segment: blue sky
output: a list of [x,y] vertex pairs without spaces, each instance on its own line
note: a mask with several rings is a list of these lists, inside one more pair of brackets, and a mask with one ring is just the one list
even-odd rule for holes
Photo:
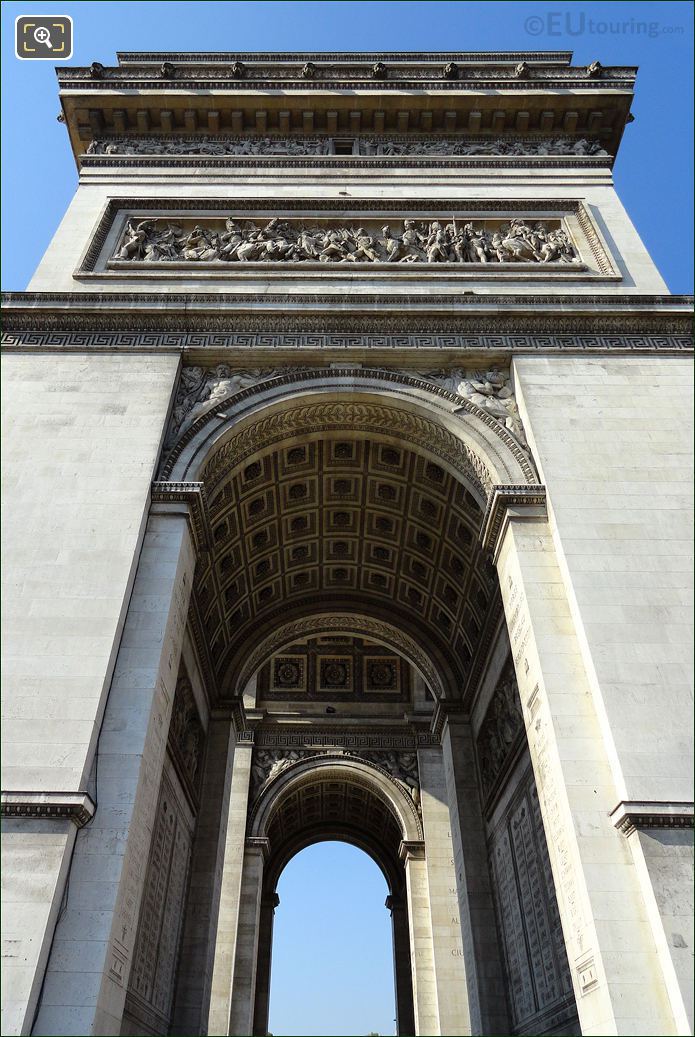
[[65,129],[56,120],[59,109],[53,63],[16,60],[13,49],[14,20],[18,14],[70,14],[74,19],[75,51],[70,64],[115,63],[116,50],[332,50],[432,50],[573,49],[577,63],[640,65],[634,111],[637,120],[627,128],[615,170],[616,185],[624,204],[672,292],[692,292],[692,51],[693,5],[688,2],[590,2],[586,3],[462,2],[252,2],[41,2],[36,4],[2,3],[3,265],[2,287],[7,290],[24,289],[67,207],[77,180]]
[[[21,14],[70,14],[74,20],[75,48],[71,64],[114,63],[116,50],[470,50],[573,49],[576,63],[640,65],[633,111],[637,120],[627,128],[615,170],[616,185],[622,201],[673,293],[692,291],[692,4],[684,2],[633,3],[415,2],[63,2],[2,3],[3,289],[23,291],[60,221],[77,183],[65,128],[56,121],[59,108],[53,63],[16,60],[13,48],[14,19]],[[281,879],[273,964],[271,1031],[280,1035],[393,1033],[393,988],[389,916],[383,905],[387,887],[375,864],[354,848],[335,843],[307,849],[290,863]]]
[[269,1032],[286,1036],[395,1034],[395,1008],[390,915],[384,904],[389,889],[379,868],[365,853],[346,843],[328,842],[308,847],[291,860],[282,873],[278,887],[280,903],[275,912]]

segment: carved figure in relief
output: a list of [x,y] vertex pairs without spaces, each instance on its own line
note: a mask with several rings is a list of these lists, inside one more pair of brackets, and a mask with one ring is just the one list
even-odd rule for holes
[[[93,140],[87,148],[87,155],[195,155],[215,157],[229,156],[304,156],[333,154],[335,150],[333,138],[282,138],[274,137],[209,138],[202,136],[194,139],[128,138]],[[602,157],[608,154],[597,140],[562,138],[550,140],[507,140],[503,139],[481,140],[429,139],[403,140],[365,137],[356,139],[354,154],[366,157],[377,156],[389,157],[504,156],[522,156],[526,155],[551,156]]]
[[204,733],[196,705],[190,680],[185,676],[180,676],[177,684],[172,712],[169,737],[179,756],[190,783],[195,787],[200,761],[204,737]]
[[188,232],[178,224],[153,219],[139,222],[129,221],[115,259],[133,262],[255,262],[398,263],[577,263],[578,258],[567,234],[561,226],[550,226],[540,221],[531,226],[521,218],[495,225],[494,229],[468,222],[461,227],[453,221],[444,225],[437,220],[429,222],[405,219],[400,236],[390,225],[382,226],[380,237],[364,227],[307,225],[274,218],[262,227],[248,220],[241,221],[231,216],[225,220],[223,230],[197,223]]
[[224,399],[267,378],[273,377],[277,373],[274,369],[247,371],[234,371],[227,365],[221,364],[209,370],[198,366],[183,367],[172,414],[170,430],[167,440],[167,448],[175,437],[181,434],[193,423],[200,413]]
[[267,750],[259,749],[254,752],[251,771],[253,794],[257,795],[261,788],[293,764],[302,758],[303,754],[296,750]]
[[[463,369],[428,372],[423,377],[468,400],[501,422],[514,436],[521,445],[525,447],[527,443],[513,391],[510,376],[494,368],[487,371],[474,371],[466,373]],[[416,372],[405,372],[412,375]]]
[[509,756],[512,749],[523,726],[523,720],[516,678],[511,665],[503,674],[496,688],[476,739],[476,749],[481,775],[481,781],[484,793],[489,792]]

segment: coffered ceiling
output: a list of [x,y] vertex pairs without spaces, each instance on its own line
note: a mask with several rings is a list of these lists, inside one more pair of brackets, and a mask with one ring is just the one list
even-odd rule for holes
[[496,589],[496,575],[477,543],[482,514],[477,501],[449,473],[424,455],[391,442],[358,438],[337,432],[328,437],[275,447],[241,464],[218,482],[209,506],[214,547],[199,567],[194,595],[217,681],[225,697],[239,690],[225,685],[225,675],[232,672],[260,639],[291,618],[332,610],[358,613],[389,621],[410,635],[441,665],[456,689],[464,685],[482,636]]

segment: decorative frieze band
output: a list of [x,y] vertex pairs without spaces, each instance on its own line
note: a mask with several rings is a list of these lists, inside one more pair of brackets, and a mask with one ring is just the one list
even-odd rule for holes
[[332,749],[410,752],[423,748],[438,746],[440,742],[428,731],[408,731],[388,729],[354,729],[347,732],[339,729],[323,728],[307,728],[303,730],[260,727],[255,734],[255,744],[257,748],[268,749],[303,750]]
[[610,816],[617,830],[628,836],[638,829],[653,828],[685,829],[694,827],[694,803],[689,801],[621,801],[611,813]]
[[[367,135],[344,139],[327,136],[249,136],[215,137],[205,136],[187,137],[178,135],[151,137],[108,137],[91,140],[85,155],[107,159],[111,156],[146,156],[265,157],[334,156],[342,160],[349,156],[390,158],[395,157],[494,157],[557,156],[578,158],[593,157],[610,157],[599,141],[594,139],[563,137],[553,138],[485,138],[407,137]],[[346,156],[346,144],[350,150]]]
[[[32,319],[37,330],[7,331],[2,335],[2,347],[7,350],[24,350],[72,352],[92,351],[107,352],[178,352],[202,354],[224,353],[228,351],[277,355],[280,351],[313,353],[349,350],[372,353],[402,351],[443,351],[450,350],[501,355],[517,353],[569,353],[631,355],[692,352],[692,337],[686,334],[548,334],[543,332],[520,334],[395,333],[371,334],[367,332],[342,333],[263,331],[214,332],[204,331],[67,331],[39,330],[46,318],[36,313]],[[6,310],[6,324],[15,320]]]
[[10,791],[0,794],[0,813],[2,817],[48,820],[70,820],[80,829],[94,817],[96,806],[88,793],[54,792],[41,792]]

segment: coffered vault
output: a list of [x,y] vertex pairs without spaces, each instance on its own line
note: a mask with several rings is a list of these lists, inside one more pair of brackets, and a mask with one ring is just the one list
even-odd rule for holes
[[[335,609],[387,622],[420,643],[419,655],[429,656],[429,682],[435,692],[459,696],[470,676],[476,654],[485,650],[500,613],[494,568],[480,541],[484,513],[500,468],[534,484],[533,469],[526,452],[503,425],[507,412],[500,402],[496,417],[450,390],[418,376],[358,369],[347,372],[297,372],[280,378],[226,379],[234,388],[228,397],[207,389],[212,402],[174,444],[163,469],[168,475],[200,473],[203,488],[207,546],[196,569],[195,609],[205,653],[223,698],[240,694],[236,682],[242,667],[248,671],[248,650],[270,636],[276,625]],[[397,388],[401,403],[385,397],[390,387]]]

